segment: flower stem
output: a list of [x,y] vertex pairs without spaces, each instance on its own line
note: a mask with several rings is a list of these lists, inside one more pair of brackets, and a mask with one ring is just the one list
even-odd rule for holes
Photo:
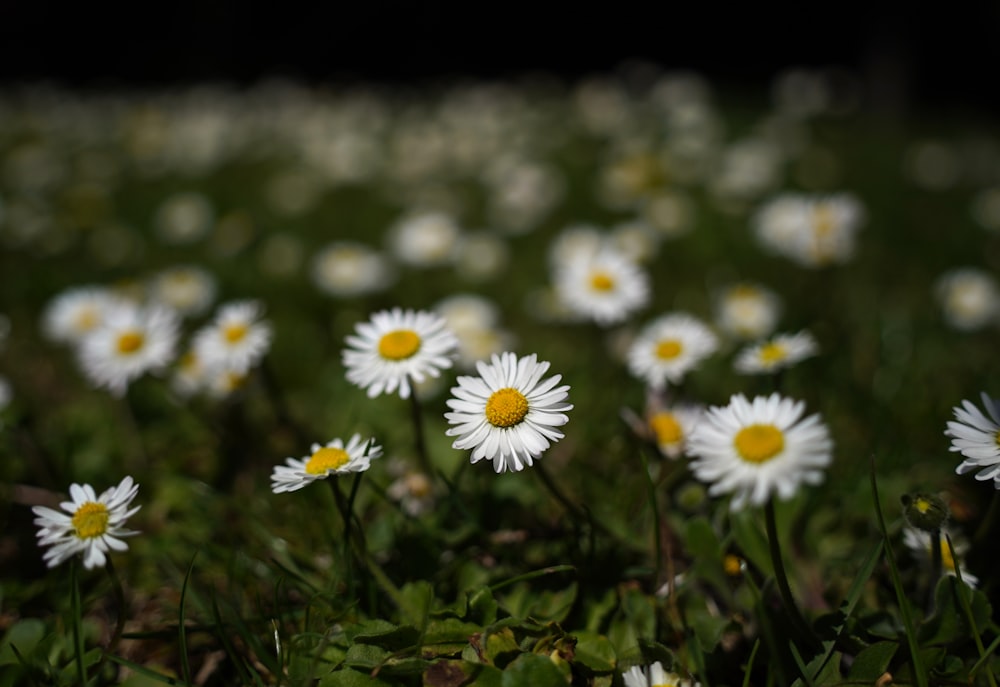
[[935,529],[928,533],[930,540],[931,561],[930,580],[928,587],[926,605],[928,615],[933,611],[935,590],[942,573],[942,569],[943,563],[941,533],[940,529]]
[[798,608],[791,590],[784,566],[777,529],[774,502],[773,498],[767,501],[764,508],[769,549],[778,589],[786,612],[795,629],[804,642],[817,646],[819,642]]
[[434,470],[429,458],[426,446],[424,432],[422,408],[416,390],[414,380],[410,378],[411,390],[410,396],[411,404],[411,417],[414,428],[414,438],[418,461],[422,470],[428,475],[435,475]]
[[95,670],[99,676],[108,656],[116,650],[123,633],[126,614],[124,591],[123,586],[110,557],[108,557],[106,567],[111,583],[117,612],[114,632]]
[[662,577],[662,563],[663,559],[660,515],[656,497],[656,488],[649,470],[649,462],[646,453],[646,448],[643,444],[639,451],[643,471],[648,490],[648,497],[653,519],[654,535],[655,567],[654,589],[660,589]]
[[84,665],[84,645],[82,629],[82,614],[81,593],[79,579],[79,562],[74,558],[71,562],[70,570],[71,584],[71,619],[75,662],[78,680],[81,687],[86,686],[86,673]]

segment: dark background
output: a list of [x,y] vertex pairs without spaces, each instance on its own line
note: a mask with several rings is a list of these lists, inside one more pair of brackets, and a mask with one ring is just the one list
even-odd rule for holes
[[969,3],[934,4],[934,9],[855,0],[825,4],[603,2],[593,6],[536,2],[473,3],[448,0],[409,2],[326,3],[300,7],[207,0],[200,3],[140,3],[127,6],[35,0],[6,0],[0,4],[0,85],[45,80],[76,87],[149,86],[213,80],[248,85],[268,76],[290,76],[314,83],[353,81],[407,82],[456,77],[506,78],[538,70],[570,78],[611,69],[635,57],[669,68],[693,68],[720,84],[766,85],[785,66],[844,67],[860,76],[870,89],[892,89],[892,97],[908,105],[936,108],[972,108],[1000,112],[1000,3],[981,0]]

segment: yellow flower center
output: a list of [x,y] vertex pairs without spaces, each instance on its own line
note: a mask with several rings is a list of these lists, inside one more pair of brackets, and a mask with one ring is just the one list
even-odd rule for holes
[[77,536],[84,539],[98,537],[106,533],[109,519],[109,513],[106,506],[102,503],[96,502],[86,502],[78,508],[72,517],[71,522]]
[[350,458],[349,454],[342,449],[330,447],[323,447],[314,453],[306,464],[305,469],[306,473],[314,475],[324,474],[330,470],[335,470],[343,466],[349,462]]
[[662,360],[670,360],[675,358],[680,355],[683,350],[683,345],[678,339],[668,339],[658,342],[656,349],[656,356]]
[[680,424],[672,413],[666,411],[662,411],[653,415],[650,421],[650,425],[656,435],[657,443],[663,445],[671,445],[679,443],[683,437],[683,430]]
[[612,290],[615,286],[615,282],[613,277],[605,272],[598,271],[592,274],[591,279],[591,287],[596,291],[607,292]]
[[222,331],[224,340],[225,339],[228,344],[235,344],[244,339],[248,331],[248,327],[242,323],[233,323],[225,326]]
[[728,554],[724,556],[723,563],[724,572],[731,577],[737,577],[744,571],[744,562],[740,557],[733,554]]
[[381,357],[390,360],[403,360],[411,357],[419,350],[421,343],[421,338],[416,332],[406,329],[402,329],[387,333],[379,341],[378,350]]
[[759,353],[761,361],[768,363],[775,363],[784,360],[787,356],[787,350],[781,343],[771,342],[762,346]]
[[504,428],[510,427],[521,422],[528,413],[529,407],[526,397],[519,391],[513,388],[507,387],[494,392],[487,401],[485,408],[485,414],[488,421],[494,426]]
[[129,331],[119,335],[117,342],[117,349],[120,354],[131,354],[136,352],[143,346],[145,339],[144,335],[140,332],[136,331]]
[[929,499],[918,497],[915,501],[913,505],[921,514],[925,514],[932,509],[933,505]]
[[772,425],[754,424],[743,428],[736,435],[734,439],[734,445],[739,456],[746,462],[758,464],[766,462],[780,453],[784,447],[784,436],[781,430]]

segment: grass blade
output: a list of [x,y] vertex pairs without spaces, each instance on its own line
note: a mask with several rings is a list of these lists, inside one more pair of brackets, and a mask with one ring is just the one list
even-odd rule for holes
[[197,552],[192,558],[183,582],[180,593],[179,605],[178,636],[182,677],[185,684],[191,684],[191,674],[186,639],[185,616],[185,600],[187,591],[197,554]]

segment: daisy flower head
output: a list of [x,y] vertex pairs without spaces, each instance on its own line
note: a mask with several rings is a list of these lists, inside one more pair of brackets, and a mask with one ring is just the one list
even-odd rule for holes
[[453,216],[439,212],[426,212],[405,217],[389,230],[390,250],[401,263],[414,267],[422,268],[440,266],[452,262],[456,254],[456,248],[461,237],[461,231]]
[[510,351],[498,355],[494,354],[489,364],[481,360],[477,365],[478,377],[462,376],[457,377],[458,386],[452,388],[453,397],[446,402],[452,411],[444,414],[451,426],[445,435],[456,437],[452,447],[459,450],[472,450],[471,462],[476,463],[485,458],[492,461],[495,472],[520,471],[532,464],[550,445],[565,436],[555,428],[568,423],[568,416],[564,414],[574,406],[565,402],[569,385],[558,386],[561,374],[542,379],[551,364],[547,362],[538,362],[535,354],[519,357]]
[[107,312],[100,326],[83,340],[79,349],[80,362],[86,376],[99,388],[108,388],[114,395],[121,396],[126,392],[128,384],[146,372],[158,371],[166,366],[173,360],[178,336],[178,320],[173,311],[159,306],[144,308],[122,301]]
[[108,310],[121,302],[121,298],[104,287],[89,286],[70,289],[59,294],[47,305],[42,317],[42,330],[46,337],[55,342],[75,344],[82,342],[84,338],[98,328],[103,321]]
[[311,455],[298,459],[288,457],[283,465],[274,466],[271,478],[271,488],[274,493],[284,493],[299,490],[317,480],[325,479],[332,475],[363,472],[369,469],[372,460],[381,457],[383,449],[371,439],[362,440],[360,434],[354,434],[346,444],[339,438],[334,439],[325,445],[315,443],[310,447]]
[[715,302],[715,323],[722,332],[735,338],[751,340],[767,336],[774,331],[781,311],[781,303],[779,297],[771,290],[758,284],[750,283],[740,283],[722,290],[717,296]]
[[70,489],[71,500],[60,504],[61,511],[42,506],[33,507],[33,513],[37,516],[34,522],[39,528],[38,535],[39,545],[48,548],[43,557],[48,567],[53,568],[76,554],[82,554],[84,567],[88,569],[104,565],[108,551],[124,551],[129,548],[122,538],[138,534],[124,528],[125,521],[139,510],[140,506],[129,507],[139,488],[130,476],[125,476],[117,486],[107,489],[98,497],[90,485],[71,484]]
[[775,494],[783,500],[792,497],[801,483],[818,484],[824,479],[823,469],[831,462],[832,444],[828,429],[817,413],[802,420],[806,404],[774,394],[767,397],[757,396],[751,401],[741,394],[733,395],[728,406],[710,408],[689,438],[688,453],[694,457],[690,466],[698,480],[710,484],[709,491],[710,496],[732,493],[731,509],[736,512],[748,504],[762,506]]
[[661,454],[670,459],[678,459],[686,449],[688,439],[700,421],[705,411],[703,407],[692,404],[677,404],[672,406],[658,408],[649,413],[647,423],[650,432]]
[[935,286],[935,295],[942,308],[944,318],[948,325],[960,331],[975,331],[1000,320],[1000,288],[992,275],[988,272],[975,268],[967,267],[950,270],[937,279]]
[[[941,554],[941,573],[957,577],[957,571],[961,573],[962,580],[972,587],[976,587],[979,581],[978,577],[968,572],[957,558],[963,555],[968,549],[968,543],[957,536],[946,528],[941,528],[938,532],[938,543]],[[928,566],[933,558],[932,539],[933,535],[914,527],[908,526],[903,529],[904,544],[914,555],[918,559]],[[948,545],[948,537],[951,537],[951,546]]]
[[388,260],[384,255],[374,249],[359,243],[345,241],[331,243],[322,248],[316,255],[311,264],[312,281],[321,292],[334,297],[343,298],[359,296],[384,290],[394,281],[395,276]]
[[391,394],[397,391],[402,398],[408,398],[411,392],[411,382],[420,383],[428,376],[437,378],[441,371],[452,366],[458,345],[457,337],[448,329],[445,321],[440,315],[426,311],[394,309],[373,314],[370,321],[355,325],[356,334],[346,337],[347,348],[342,355],[348,381],[366,390],[371,399],[383,393]]
[[160,272],[151,280],[149,288],[151,301],[174,309],[180,316],[191,316],[203,314],[212,303],[216,292],[216,281],[210,273],[203,269],[191,266],[178,266]]
[[596,251],[580,250],[571,253],[556,266],[554,284],[559,298],[572,313],[592,320],[602,327],[622,322],[636,311],[646,306],[650,296],[649,277],[635,262],[613,247],[605,245]]
[[664,388],[667,383],[679,384],[687,373],[716,351],[719,340],[709,327],[697,318],[685,313],[673,313],[661,317],[648,324],[634,340],[627,353],[627,362],[630,374],[645,381],[650,388],[658,390]]
[[251,299],[224,304],[219,308],[213,321],[194,335],[193,346],[196,355],[205,367],[211,368],[217,367],[244,373],[257,363],[269,349],[272,337],[272,326],[262,318],[264,307],[258,302]]
[[994,399],[982,392],[981,399],[985,413],[968,400],[963,400],[961,406],[953,408],[955,420],[947,422],[946,436],[951,437],[951,451],[960,453],[965,459],[956,468],[957,475],[976,471],[975,478],[981,481],[994,480],[994,487],[1000,490],[1000,399]]
[[748,346],[738,353],[734,361],[734,369],[743,374],[765,374],[777,372],[792,366],[809,357],[816,355],[818,347],[814,337],[808,332],[802,331],[795,334],[779,334],[766,341]]
[[634,666],[622,674],[623,679],[626,687],[699,687],[700,683],[685,679],[675,673],[666,671],[661,662],[657,661],[645,668],[638,666]]

